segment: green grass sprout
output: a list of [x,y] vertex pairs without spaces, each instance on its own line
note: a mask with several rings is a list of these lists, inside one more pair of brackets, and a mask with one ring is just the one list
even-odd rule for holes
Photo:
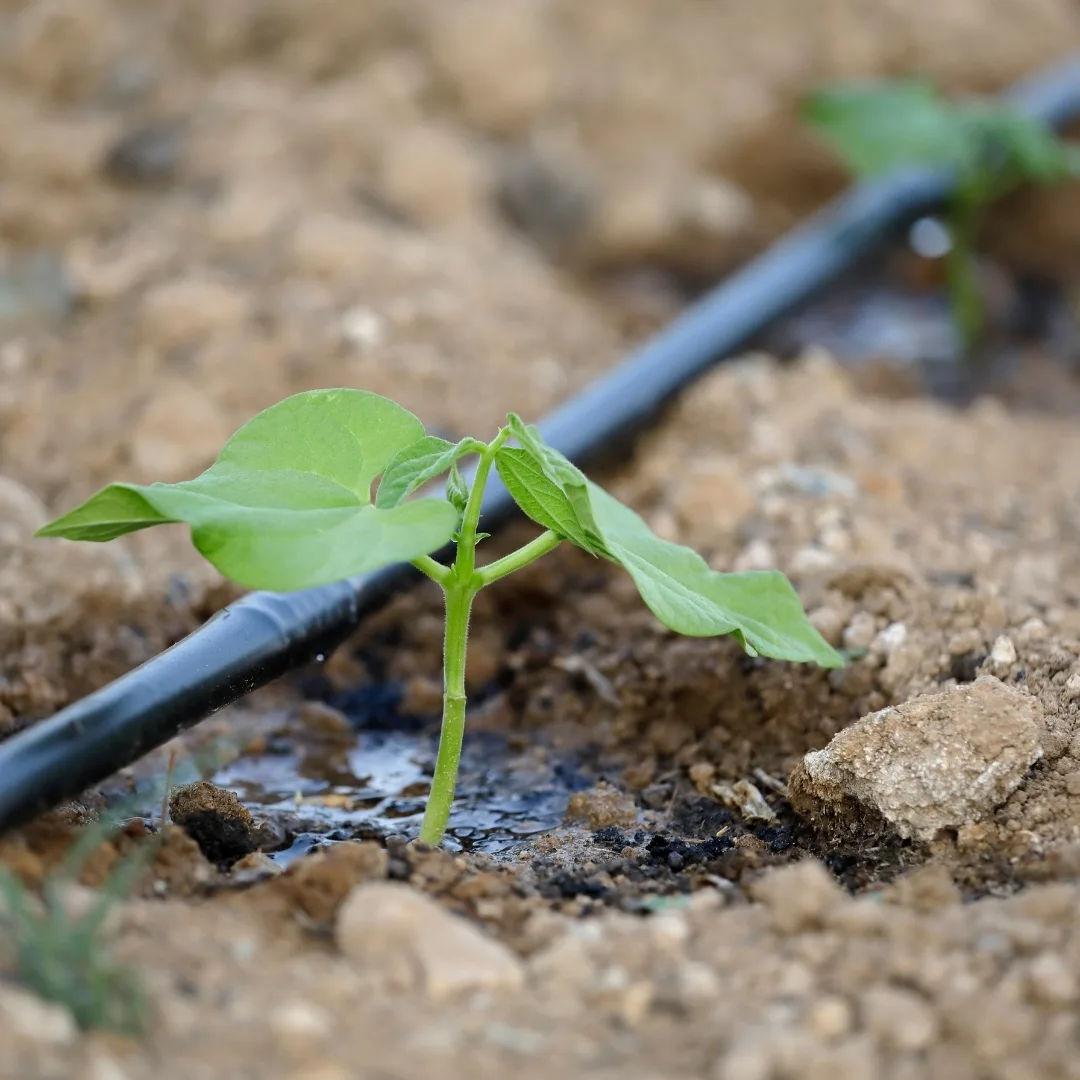
[[[0,865],[0,943],[6,938],[14,958],[16,978],[30,991],[67,1008],[81,1030],[103,1029],[134,1037],[145,1032],[149,1019],[149,1002],[136,972],[113,959],[107,938],[107,920],[116,903],[129,896],[165,840],[166,818],[163,810],[160,832],[154,837],[140,841],[112,866],[103,884],[85,910],[75,911],[70,896],[86,864],[100,845],[120,830],[136,803],[124,799],[84,828],[66,851],[59,867],[43,880],[40,899],[9,869]],[[176,753],[172,753],[162,787],[163,807],[168,805]]]
[[[717,573],[694,551],[655,536],[639,516],[586,478],[567,458],[544,442],[538,430],[511,413],[490,443],[468,437],[454,444],[426,434],[418,418],[385,397],[359,390],[333,389],[299,393],[257,415],[230,438],[215,463],[196,479],[173,484],[113,484],[40,530],[38,535],[100,542],[161,523],[187,523],[196,548],[223,574],[246,587],[286,592],[349,578],[407,560],[440,586],[445,594],[444,691],[442,727],[432,787],[419,838],[430,846],[441,843],[451,814],[465,723],[465,660],[470,614],[476,593],[567,542],[626,569],[653,615],[672,630],[690,636],[733,635],[750,655],[836,667],[844,662],[810,623],[790,582],[779,571]],[[543,531],[519,550],[480,567],[476,561],[481,505],[491,470],[495,469],[517,504]],[[418,488],[448,473],[444,497],[409,498]],[[430,556],[452,542],[457,554],[449,567]],[[470,486],[457,466],[464,457],[476,458]]]
[[974,251],[977,234],[986,206],[1025,183],[1054,184],[1080,175],[1080,148],[1058,138],[1047,126],[1001,103],[984,99],[946,100],[926,80],[910,79],[832,85],[810,95],[804,106],[804,119],[832,146],[855,176],[870,177],[903,167],[926,166],[948,169],[955,175],[955,186],[946,211],[952,241],[947,255],[947,276],[953,317],[964,351],[969,353],[979,340],[986,325]]

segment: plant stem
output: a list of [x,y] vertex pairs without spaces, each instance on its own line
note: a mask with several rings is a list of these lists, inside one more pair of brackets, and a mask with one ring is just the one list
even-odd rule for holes
[[459,583],[471,585],[475,567],[475,551],[477,531],[487,479],[497,452],[509,438],[509,428],[503,428],[481,454],[464,514],[459,535],[457,555],[453,569]]
[[424,555],[412,560],[412,565],[418,569],[433,581],[445,587],[453,576],[452,568],[447,567],[428,556]]
[[456,557],[452,566],[436,577],[434,560],[427,559],[431,566],[418,560],[419,567],[443,587],[445,596],[444,679],[442,724],[432,785],[419,836],[421,842],[435,847],[441,843],[450,817],[460,762],[466,711],[465,672],[469,619],[473,597],[480,586],[475,580],[475,551],[478,525],[486,482],[497,452],[510,436],[505,427],[480,453],[480,457],[458,535]]
[[974,251],[974,238],[981,204],[975,199],[961,195],[953,201],[951,216],[952,243],[948,252],[946,267],[953,315],[961,340],[961,345],[965,355],[969,354],[979,339],[983,328],[982,300]]
[[520,549],[479,569],[474,576],[481,588],[518,570],[553,550],[562,542],[560,537],[548,530]]
[[446,622],[444,644],[444,693],[442,725],[433,781],[419,836],[420,841],[434,847],[441,842],[449,820],[455,791],[465,724],[466,699],[464,679],[469,619],[474,590],[451,584],[445,591]]
[[479,589],[530,563],[558,546],[561,539],[549,530],[517,551],[477,571],[475,561],[477,533],[485,486],[497,452],[509,437],[509,430],[503,427],[493,441],[482,449],[458,534],[456,559],[449,569],[425,556],[412,563],[443,587],[445,597],[445,610],[443,715],[433,780],[419,835],[420,842],[435,847],[442,842],[451,814],[460,762],[466,715],[465,674],[469,621],[473,598]]

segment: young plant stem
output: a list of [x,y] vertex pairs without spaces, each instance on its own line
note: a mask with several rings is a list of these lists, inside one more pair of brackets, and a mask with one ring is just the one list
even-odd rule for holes
[[480,455],[471,489],[462,520],[457,547],[457,555],[452,570],[458,582],[476,589],[481,585],[473,582],[478,526],[486,483],[497,452],[510,437],[509,428],[503,428]]
[[444,587],[448,584],[453,575],[452,568],[443,565],[429,556],[425,555],[413,560],[412,564],[429,578]]
[[433,847],[441,842],[450,817],[460,760],[465,723],[466,700],[465,689],[465,668],[470,610],[475,591],[454,584],[445,590],[444,687],[442,724],[433,781],[419,836],[420,841]]
[[445,595],[444,678],[443,715],[433,781],[419,836],[420,842],[434,847],[441,843],[451,814],[460,762],[466,715],[465,671],[470,613],[473,599],[480,588],[528,564],[555,548],[561,540],[550,530],[510,555],[478,570],[475,563],[477,532],[485,485],[497,452],[510,436],[504,427],[481,454],[458,534],[456,559],[449,569],[426,556],[413,564],[442,586]]
[[[509,436],[509,431],[503,428],[481,454],[458,534],[456,559],[443,578],[436,577],[445,594],[444,679],[443,714],[433,782],[419,836],[420,841],[433,847],[441,843],[450,817],[460,762],[466,711],[465,672],[469,619],[472,601],[481,583],[475,581],[475,549],[484,488],[497,452]],[[434,576],[430,567],[420,566],[430,576]]]
[[528,544],[514,552],[483,567],[475,572],[481,588],[520,569],[553,550],[562,542],[561,538],[551,531],[547,530]]
[[977,344],[983,329],[983,311],[974,244],[981,202],[962,193],[954,199],[951,212],[951,245],[947,255],[946,267],[953,317],[961,338],[961,345],[966,358]]

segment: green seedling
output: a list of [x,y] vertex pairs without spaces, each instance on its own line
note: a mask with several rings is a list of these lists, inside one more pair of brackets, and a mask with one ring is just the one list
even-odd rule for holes
[[0,867],[0,942],[10,940],[18,980],[42,998],[66,1006],[81,1029],[102,1028],[136,1036],[145,1030],[148,1014],[147,999],[135,972],[112,959],[105,933],[106,920],[114,905],[130,893],[157,848],[156,841],[144,841],[115,865],[97,896],[84,913],[73,914],[68,896],[87,859],[117,825],[112,817],[90,825],[69,850],[61,867],[44,880],[40,900],[7,867]]
[[[284,591],[322,585],[407,560],[441,587],[445,595],[444,692],[442,727],[432,787],[420,833],[421,841],[436,846],[444,835],[453,802],[465,720],[465,657],[471,606],[478,591],[536,560],[565,541],[627,569],[653,615],[673,630],[690,636],[734,635],[749,654],[834,667],[844,663],[807,619],[795,590],[780,572],[717,573],[694,551],[656,537],[638,515],[587,479],[583,473],[513,414],[490,442],[467,438],[455,444],[425,434],[421,421],[396,403],[366,391],[333,388],[297,394],[257,415],[229,439],[214,465],[194,480],[173,484],[111,484],[79,507],[45,526],[38,535],[100,542],[160,523],[188,523],[195,547],[220,571],[244,587]],[[476,560],[482,500],[493,467],[523,512],[545,531],[519,550],[480,567]],[[409,498],[417,489],[445,473],[449,478],[442,497]],[[430,556],[453,542],[454,561],[447,566]],[[467,455],[476,459],[470,483],[458,468]]]
[[1056,184],[1080,173],[1080,149],[1056,137],[1045,125],[998,102],[980,99],[951,101],[941,98],[930,83],[919,80],[827,86],[811,96],[803,109],[806,121],[826,138],[855,175],[869,177],[907,166],[932,166],[952,171],[956,183],[946,210],[951,242],[947,257],[947,277],[954,322],[966,352],[978,342],[985,323],[974,251],[976,233],[987,205],[1024,183]]

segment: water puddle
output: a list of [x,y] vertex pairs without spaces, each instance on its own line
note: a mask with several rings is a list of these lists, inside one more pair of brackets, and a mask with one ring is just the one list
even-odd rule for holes
[[[288,845],[272,856],[285,863],[325,840],[396,835],[415,836],[419,828],[429,787],[436,746],[434,733],[361,730],[355,746],[310,745],[299,740],[276,740],[270,753],[239,758],[210,777],[214,783],[235,791],[252,812],[277,824],[287,837]],[[563,759],[556,761],[542,750],[515,751],[502,736],[482,732],[466,735],[456,800],[445,846],[453,850],[509,852],[532,836],[559,827],[571,792],[588,786],[592,781]]]

